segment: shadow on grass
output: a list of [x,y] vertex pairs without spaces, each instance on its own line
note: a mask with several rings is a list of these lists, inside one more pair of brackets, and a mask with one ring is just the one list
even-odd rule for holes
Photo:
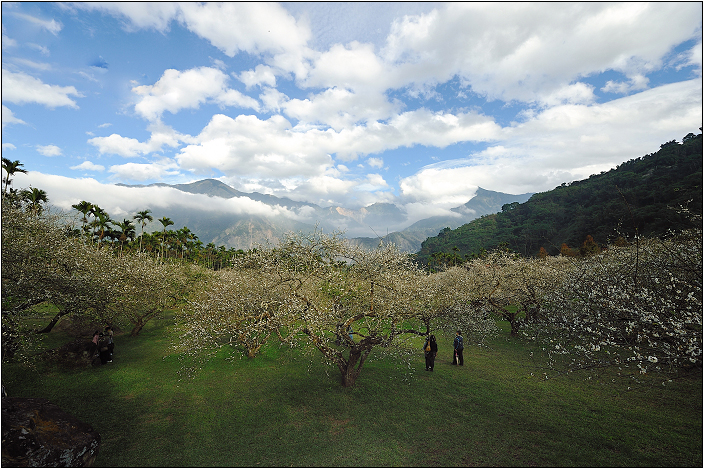
[[[185,362],[171,353],[171,320],[167,317],[147,326],[137,338],[117,335],[114,363],[92,369],[68,371],[47,367],[32,372],[15,365],[3,368],[3,381],[13,395],[48,398],[101,432],[102,442],[97,466],[132,467],[378,466],[509,466],[701,466],[701,378],[637,393],[623,393],[621,388],[574,377],[545,381],[530,376],[527,345],[516,339],[499,336],[488,348],[469,347],[465,354],[466,367],[451,366],[448,360],[438,360],[434,373],[425,372],[420,353],[412,371],[384,357],[368,361],[355,387],[341,388],[337,370],[322,364],[316,356],[311,362],[297,351],[270,345],[256,359],[230,359],[225,350],[199,366],[194,377],[180,379]],[[441,344],[443,353],[450,349],[449,344]]]

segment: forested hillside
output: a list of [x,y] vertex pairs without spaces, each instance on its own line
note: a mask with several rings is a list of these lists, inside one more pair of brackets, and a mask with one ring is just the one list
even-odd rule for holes
[[670,229],[679,230],[689,225],[686,217],[671,208],[685,205],[693,212],[702,213],[702,136],[689,133],[680,143],[673,140],[662,145],[659,151],[626,162],[614,169],[582,180],[564,184],[550,191],[535,194],[525,203],[505,204],[500,213],[482,217],[454,230],[447,228],[423,242],[418,257],[420,261],[427,264],[431,258],[443,258],[448,261],[464,259],[480,252],[503,245],[526,256],[537,255],[542,247],[552,256],[559,253],[564,242],[568,247],[579,249],[590,235],[598,245],[604,245],[622,235],[627,238],[637,234],[645,236],[662,236]]

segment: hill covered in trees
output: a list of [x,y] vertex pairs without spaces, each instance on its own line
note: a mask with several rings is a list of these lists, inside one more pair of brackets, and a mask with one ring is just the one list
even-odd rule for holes
[[542,247],[550,255],[559,254],[563,245],[579,249],[590,235],[599,246],[615,241],[619,236],[630,237],[637,235],[656,237],[665,235],[669,229],[680,230],[690,225],[687,218],[673,209],[683,205],[696,213],[702,214],[702,135],[690,134],[684,137],[681,144],[673,140],[662,145],[659,151],[626,162],[614,169],[582,180],[564,184],[550,191],[534,194],[527,202],[505,204],[500,213],[484,216],[453,230],[446,228],[437,235],[424,241],[417,256],[420,261],[427,264],[432,260],[448,263],[469,258],[481,252],[503,246],[527,256],[538,255]]

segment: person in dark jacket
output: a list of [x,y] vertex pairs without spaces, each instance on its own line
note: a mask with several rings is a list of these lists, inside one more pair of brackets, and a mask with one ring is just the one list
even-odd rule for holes
[[458,365],[463,366],[463,338],[461,334],[460,330],[457,330],[453,345],[454,347],[453,365]]
[[113,358],[114,346],[114,342],[113,340],[114,334],[113,330],[111,326],[107,326],[105,329],[105,335],[107,339],[108,353],[108,363],[111,363]]
[[437,354],[438,349],[435,336],[431,334],[423,346],[425,355],[426,367],[426,371],[433,371],[435,358]]

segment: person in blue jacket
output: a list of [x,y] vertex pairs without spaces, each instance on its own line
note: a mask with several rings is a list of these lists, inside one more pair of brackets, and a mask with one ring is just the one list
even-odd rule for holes
[[458,365],[463,366],[463,338],[460,330],[457,330],[453,345],[454,346],[453,365]]

